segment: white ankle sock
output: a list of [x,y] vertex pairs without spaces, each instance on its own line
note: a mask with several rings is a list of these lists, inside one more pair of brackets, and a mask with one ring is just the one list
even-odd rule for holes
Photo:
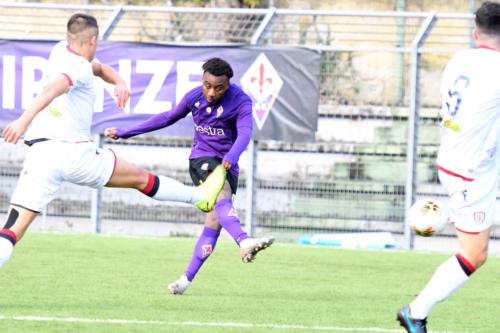
[[159,185],[158,189],[156,193],[152,198],[162,201],[172,201],[189,203],[193,204],[203,199],[200,191],[197,187],[184,185],[184,184],[174,179],[168,177],[162,176],[158,176],[159,180]]
[[446,299],[463,286],[469,279],[461,267],[456,257],[454,255],[438,267],[430,280],[421,292],[410,305],[410,313],[412,318],[418,319],[422,319],[426,318],[436,304]]
[[11,258],[13,251],[13,244],[8,240],[4,238],[0,238],[0,267],[1,267]]

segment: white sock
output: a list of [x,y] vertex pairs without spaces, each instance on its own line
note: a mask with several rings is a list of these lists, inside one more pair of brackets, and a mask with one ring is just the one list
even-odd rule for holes
[[11,258],[13,251],[13,245],[9,240],[0,237],[0,267],[1,267]]
[[446,299],[463,286],[469,279],[469,278],[460,265],[457,258],[453,256],[439,266],[430,280],[421,292],[410,305],[410,313],[412,318],[418,319],[422,319],[426,318],[436,304]]
[[239,246],[241,247],[239,248],[245,248],[249,247],[254,244],[254,239],[249,237],[250,238],[247,238],[240,242]]
[[159,180],[159,185],[158,189],[156,193],[152,198],[162,201],[172,201],[189,203],[193,204],[203,199],[201,193],[199,189],[193,186],[188,186],[174,179],[168,177],[162,176],[158,176]]

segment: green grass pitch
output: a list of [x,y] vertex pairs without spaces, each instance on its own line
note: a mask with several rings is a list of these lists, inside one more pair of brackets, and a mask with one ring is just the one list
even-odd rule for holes
[[[29,233],[16,247],[12,260],[0,270],[0,333],[19,332],[55,333],[62,332],[205,332],[403,332],[395,320],[397,308],[408,303],[423,286],[438,265],[452,254],[423,253],[400,251],[369,251],[308,247],[291,244],[276,244],[259,255],[253,264],[242,264],[237,246],[229,241],[220,241],[215,251],[185,295],[173,296],[167,293],[166,285],[181,275],[190,257],[195,238],[135,238],[114,236]],[[429,318],[429,329],[434,332],[497,332],[500,325],[499,309],[500,299],[500,257],[491,257],[484,267],[474,274],[466,286],[444,303],[437,306]]]

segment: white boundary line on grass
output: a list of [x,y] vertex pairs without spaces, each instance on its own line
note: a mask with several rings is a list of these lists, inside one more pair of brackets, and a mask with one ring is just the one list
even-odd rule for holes
[[[225,322],[206,322],[184,321],[168,321],[146,320],[111,319],[88,318],[70,317],[53,317],[31,316],[8,316],[0,315],[0,320],[27,321],[61,322],[74,323],[91,323],[114,324],[143,325],[185,326],[207,327],[260,328],[283,330],[303,330],[333,332],[363,332],[398,333],[405,332],[401,329],[388,329],[376,327],[357,328],[353,327],[321,326],[309,326],[298,324],[259,324],[247,323]],[[432,331],[432,333],[458,333],[460,332],[445,331],[447,332]]]

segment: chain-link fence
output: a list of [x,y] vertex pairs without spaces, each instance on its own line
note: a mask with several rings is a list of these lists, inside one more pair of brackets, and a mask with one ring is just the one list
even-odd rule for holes
[[[354,231],[389,231],[397,235],[405,233],[404,220],[409,197],[428,196],[445,197],[437,181],[435,161],[439,138],[438,134],[439,82],[443,66],[455,51],[469,47],[472,15],[443,14],[439,13],[305,11],[270,8],[253,10],[189,8],[160,8],[129,6],[71,6],[32,4],[0,5],[0,32],[8,39],[60,39],[64,37],[65,25],[68,16],[75,11],[87,11],[98,18],[103,38],[114,41],[132,41],[183,44],[246,44],[293,45],[313,48],[322,51],[319,119],[316,143],[303,143],[264,141],[257,143],[256,207],[254,213],[257,234],[272,233],[283,239],[295,239],[304,233],[322,233]],[[132,224],[150,228],[154,234],[193,234],[191,226],[203,223],[203,215],[193,208],[156,202],[130,190],[103,189],[99,199],[92,190],[72,185],[62,188],[58,197],[47,209],[47,220],[57,217],[89,218],[95,204],[101,209],[102,230],[130,230]],[[116,143],[105,141],[104,146],[111,146],[120,156],[161,174],[170,175],[190,184],[187,172],[190,138],[140,137]],[[0,211],[5,212],[21,165],[24,148],[1,144]],[[240,185],[235,204],[244,223],[247,190],[245,180],[248,174],[248,153],[244,153],[240,161],[242,168]],[[169,227],[160,231],[150,226],[152,222]],[[412,112],[417,113],[413,136]]]

